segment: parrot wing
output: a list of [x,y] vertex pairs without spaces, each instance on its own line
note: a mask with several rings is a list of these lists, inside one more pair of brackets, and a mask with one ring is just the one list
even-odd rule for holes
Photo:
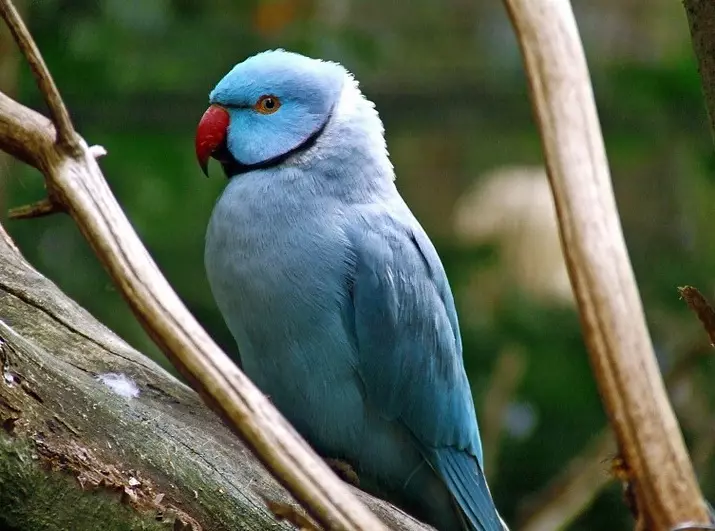
[[386,418],[403,423],[412,434],[424,458],[443,480],[473,528],[479,530],[501,530],[502,526],[484,478],[482,451],[472,396],[462,361],[462,347],[454,301],[442,264],[433,245],[405,204],[401,202],[389,210],[368,206],[361,208],[358,221],[352,224],[349,236],[355,255],[355,270],[350,287],[353,304],[354,333],[358,354],[358,371],[363,381],[368,402]]

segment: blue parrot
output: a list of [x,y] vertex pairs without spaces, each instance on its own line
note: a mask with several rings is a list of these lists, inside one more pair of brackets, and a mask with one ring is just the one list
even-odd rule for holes
[[346,462],[353,468],[363,489],[392,502],[441,531],[460,530],[500,531],[506,528],[495,507],[483,473],[482,449],[472,396],[463,365],[462,346],[454,301],[442,263],[430,240],[398,192],[381,121],[373,104],[363,96],[354,78],[341,65],[280,50],[262,52],[235,66],[210,93],[210,106],[198,124],[195,151],[205,174],[210,157],[219,161],[229,180],[211,215],[205,241],[205,266],[213,296],[238,346],[242,368],[320,455]]

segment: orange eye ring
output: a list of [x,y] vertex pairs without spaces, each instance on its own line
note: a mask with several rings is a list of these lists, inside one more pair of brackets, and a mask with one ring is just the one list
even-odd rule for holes
[[262,114],[273,114],[279,109],[281,105],[280,100],[276,96],[270,95],[262,95],[257,101],[254,106],[254,109],[258,112]]

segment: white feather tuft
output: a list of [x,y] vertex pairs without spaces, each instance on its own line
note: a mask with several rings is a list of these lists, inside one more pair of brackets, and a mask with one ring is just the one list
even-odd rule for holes
[[141,392],[133,380],[124,374],[118,373],[105,373],[97,376],[97,379],[107,386],[115,393],[125,398],[137,398]]

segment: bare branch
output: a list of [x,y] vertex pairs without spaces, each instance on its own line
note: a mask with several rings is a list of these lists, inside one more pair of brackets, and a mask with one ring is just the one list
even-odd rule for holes
[[13,3],[9,0],[0,0],[0,14],[6,23],[18,45],[30,66],[39,88],[49,108],[53,121],[57,128],[57,143],[68,151],[71,156],[80,156],[82,152],[68,112],[51,75],[39,51]]
[[46,198],[34,203],[13,208],[9,210],[8,217],[11,219],[27,219],[47,216],[56,213],[63,212],[62,206],[48,198]]
[[42,171],[47,157],[45,150],[54,150],[55,128],[43,115],[19,104],[0,91],[0,130],[1,148],[6,152],[21,161]]
[[668,400],[649,336],[640,299],[624,241],[611,184],[608,165],[585,58],[569,0],[505,0],[523,55],[559,221],[562,245],[580,312],[583,329],[595,377],[622,455],[633,478],[633,485],[642,525],[649,529],[668,530],[685,523],[708,522],[708,514],[675,416]]
[[691,286],[677,288],[681,296],[685,301],[690,309],[695,313],[702,324],[710,340],[711,345],[715,346],[715,311],[704,296],[695,288]]
[[[384,526],[348,489],[300,437],[269,401],[218,347],[188,311],[156,266],[113,196],[91,152],[84,141],[74,133],[58,94],[48,75],[38,75],[45,98],[59,118],[56,125],[72,146],[75,141],[80,148],[77,156],[55,142],[54,129],[47,119],[0,94],[0,148],[43,171],[52,199],[56,199],[72,216],[143,326],[172,362],[199,392],[206,403],[224,419],[274,475],[325,529],[363,530],[384,530]],[[14,33],[37,70],[46,72],[32,40],[18,20],[9,0],[0,0],[3,14],[13,26]]]

